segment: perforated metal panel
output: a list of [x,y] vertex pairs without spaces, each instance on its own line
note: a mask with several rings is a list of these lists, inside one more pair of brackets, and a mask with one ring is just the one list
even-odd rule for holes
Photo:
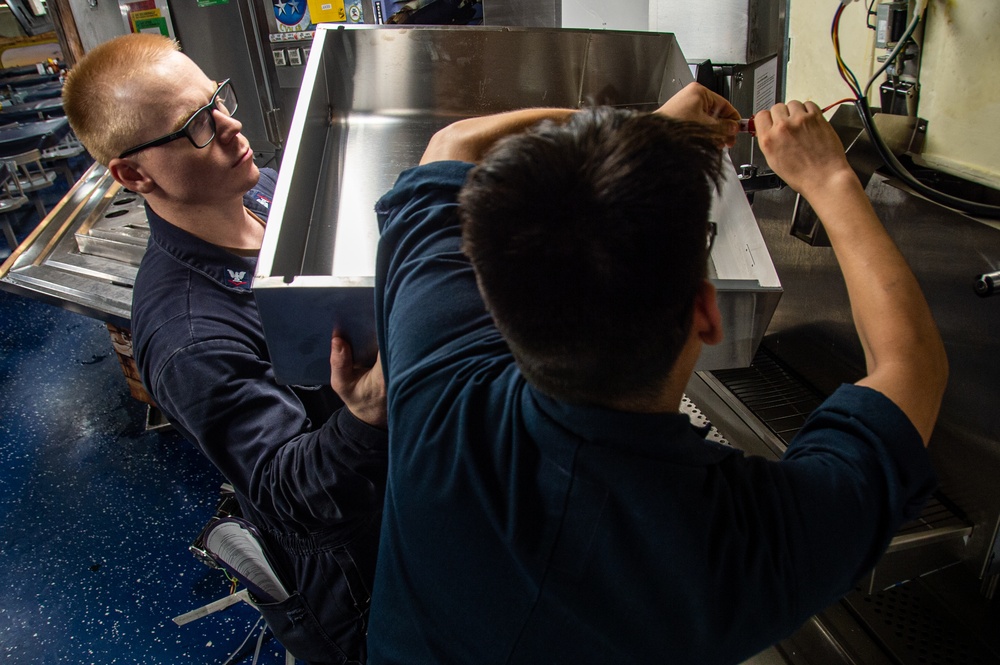
[[724,435],[711,423],[707,417],[695,403],[686,395],[684,395],[680,406],[680,412],[688,415],[691,422],[695,427],[710,427],[709,431],[705,438],[714,442],[729,446],[731,445]]
[[874,632],[899,661],[908,665],[994,665],[1000,661],[1000,654],[992,653],[970,632],[969,628],[958,622],[952,615],[941,612],[940,603],[920,584],[910,583],[870,595],[856,592],[847,598],[849,609]]

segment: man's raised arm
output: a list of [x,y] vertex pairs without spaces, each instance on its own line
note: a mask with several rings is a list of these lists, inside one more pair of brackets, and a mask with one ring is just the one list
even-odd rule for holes
[[936,421],[947,379],[948,368],[943,344],[927,303],[912,272],[875,213],[860,182],[848,164],[839,138],[815,104],[791,101],[755,115],[757,138],[770,167],[791,187],[807,199],[823,223],[844,276],[857,331],[865,353],[868,375],[856,383],[881,391],[906,413],[927,444]]
[[[419,163],[424,164],[436,161],[453,160],[477,163],[497,141],[509,135],[523,131],[544,120],[565,121],[576,109],[544,108],[529,108],[460,120],[439,130],[431,139]],[[677,93],[655,112],[680,120],[695,121],[718,125],[722,144],[732,146],[737,132],[739,115],[727,100],[698,84],[692,83]]]
[[496,114],[459,120],[443,128],[433,135],[421,159],[420,165],[438,161],[453,160],[477,163],[496,142],[506,136],[523,131],[543,120],[563,121],[576,111],[572,109],[552,108],[529,108]]

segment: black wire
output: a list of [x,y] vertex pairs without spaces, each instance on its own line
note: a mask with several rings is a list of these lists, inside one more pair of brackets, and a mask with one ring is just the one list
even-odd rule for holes
[[867,100],[863,97],[855,101],[862,122],[877,151],[891,172],[910,187],[930,200],[975,216],[993,219],[1000,219],[1000,206],[985,204],[967,200],[938,191],[926,185],[914,177],[898,160],[885,143],[875,126]]
[[877,12],[872,11],[876,0],[871,0],[869,4],[867,9],[866,22],[868,28],[872,30],[877,31],[877,24],[872,26],[870,19],[873,14],[877,16]]

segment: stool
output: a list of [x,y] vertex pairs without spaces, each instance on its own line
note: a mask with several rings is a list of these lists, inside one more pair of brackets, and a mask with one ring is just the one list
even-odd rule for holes
[[[20,193],[25,194],[42,190],[53,186],[58,176],[54,171],[45,168],[42,163],[40,150],[35,149],[24,153],[7,157],[6,161],[10,164],[20,186]],[[39,196],[32,197],[39,215],[40,220],[46,216],[47,212]]]
[[0,162],[0,223],[11,251],[15,250],[19,244],[9,219],[10,214],[22,208],[29,200],[22,190],[19,179],[15,177],[8,162]]

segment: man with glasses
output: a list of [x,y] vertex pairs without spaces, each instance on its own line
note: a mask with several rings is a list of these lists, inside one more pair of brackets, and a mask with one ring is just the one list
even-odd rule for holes
[[836,135],[814,104],[780,104],[755,116],[757,137],[770,166],[809,201],[824,223],[844,273],[869,372],[857,385],[842,385],[809,419],[779,462],[744,456],[739,450],[708,441],[677,411],[703,344],[719,343],[723,332],[714,289],[706,275],[713,230],[708,218],[714,185],[724,167],[720,145],[733,142],[739,116],[724,99],[692,83],[652,114],[608,108],[582,110],[533,109],[459,121],[433,136],[418,167],[405,171],[376,206],[382,231],[376,280],[376,323],[387,377],[391,459],[369,637],[370,663],[699,663],[739,663],[786,635],[843,594],[876,562],[900,524],[916,515],[934,483],[926,451],[948,373],[942,343],[915,279],[876,217]]
[[135,146],[120,153],[119,158],[124,158],[135,154],[147,149],[165,144],[177,139],[186,138],[197,148],[205,148],[216,136],[216,127],[213,110],[217,110],[226,116],[232,117],[237,110],[238,102],[233,88],[229,79],[225,79],[219,86],[209,103],[195,112],[190,117],[179,130]]
[[354,368],[350,347],[337,336],[331,340],[331,387],[280,386],[275,380],[251,286],[276,175],[271,169],[258,170],[237,116],[238,100],[230,80],[213,81],[168,38],[137,33],[106,42],[89,52],[69,73],[63,101],[73,129],[97,161],[105,165],[121,185],[145,197],[151,237],[135,281],[132,310],[133,349],[145,387],[172,424],[219,468],[234,489],[245,519],[255,525],[291,597],[276,603],[257,603],[276,637],[298,658],[313,663],[364,662],[369,599],[378,540],[386,470],[385,396],[380,365],[370,370]]

